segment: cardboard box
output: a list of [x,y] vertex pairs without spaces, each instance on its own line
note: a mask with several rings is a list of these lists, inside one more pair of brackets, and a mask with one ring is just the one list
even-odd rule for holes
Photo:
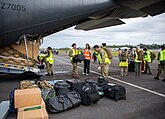
[[48,115],[46,109],[44,108],[35,110],[27,111],[18,112],[17,119],[48,119]]
[[41,104],[39,105],[30,106],[28,107],[18,108],[18,112],[26,111],[31,110],[39,109],[46,108],[45,103],[43,99],[41,99]]
[[21,108],[30,106],[39,105],[41,104],[41,92],[39,88],[34,88],[30,89],[23,89],[15,90],[14,98],[15,104],[15,108]]

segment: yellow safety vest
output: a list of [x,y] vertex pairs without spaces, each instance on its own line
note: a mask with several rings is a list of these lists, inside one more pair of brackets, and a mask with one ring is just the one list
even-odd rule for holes
[[43,54],[39,54],[39,59],[42,60],[44,60],[42,59],[46,56]]
[[145,53],[146,53],[144,57],[144,60],[148,62],[151,62],[151,52],[147,50]]
[[80,54],[80,51],[76,49],[76,50],[72,48],[73,49],[71,49],[73,54],[72,55],[71,57],[70,55],[70,60],[72,61],[74,56]]
[[46,62],[50,62],[48,63],[52,64],[54,63],[54,59],[53,54],[51,50],[47,51],[51,53],[50,54],[47,58],[46,56]]
[[[136,51],[134,53],[135,57],[134,61],[137,62],[143,62],[139,60],[136,59],[138,59],[138,55]],[[140,52],[139,50],[138,52]]]
[[165,61],[165,50],[161,50],[163,51],[160,51],[159,63],[160,65],[160,61]]
[[[110,64],[111,63],[109,57],[108,59],[108,55],[105,50],[102,50],[103,54],[105,54],[105,62],[103,63],[107,63]],[[100,53],[98,53],[97,57],[101,65],[103,62],[102,57]]]

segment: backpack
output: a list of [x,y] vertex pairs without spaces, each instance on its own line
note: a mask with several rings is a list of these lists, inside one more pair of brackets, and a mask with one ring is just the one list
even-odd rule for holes
[[37,88],[39,87],[32,82],[33,81],[24,80],[20,82],[20,85],[21,89],[28,89],[33,88]]
[[150,52],[151,56],[151,62],[153,62],[153,61],[156,57],[156,55],[152,52]]
[[121,55],[121,59],[119,60],[126,62],[127,58],[127,55],[125,51],[122,51]]
[[109,59],[112,59],[113,57],[111,51],[107,48],[103,48],[106,52],[108,56]]
[[50,89],[48,88],[53,89],[53,86],[49,84],[46,80],[41,80],[43,81],[38,81],[37,84],[38,87],[42,89]]
[[138,58],[136,59],[142,61],[143,60],[143,56],[142,51],[139,51],[137,54],[137,56]]
[[16,114],[17,110],[15,107],[14,102],[14,93],[17,88],[16,88],[12,90],[9,96],[9,102],[10,100],[9,109],[9,114]]

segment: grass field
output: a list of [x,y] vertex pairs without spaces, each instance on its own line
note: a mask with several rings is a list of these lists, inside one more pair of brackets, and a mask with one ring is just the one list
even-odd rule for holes
[[[112,53],[113,57],[117,57],[118,55],[118,51],[112,51]],[[59,50],[59,53],[63,53],[62,54],[66,53],[66,51],[67,51],[67,54],[69,53],[69,50],[63,50]],[[154,55],[155,53],[157,57],[158,53],[159,52],[154,51],[153,50]],[[94,52],[93,50],[92,53]]]

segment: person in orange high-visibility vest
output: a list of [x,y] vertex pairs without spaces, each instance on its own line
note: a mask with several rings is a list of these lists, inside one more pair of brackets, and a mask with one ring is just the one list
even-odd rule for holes
[[84,74],[89,75],[90,71],[89,73],[90,65],[91,54],[90,45],[87,43],[86,45],[83,53],[85,57],[84,62],[84,73],[82,74],[86,75]]

